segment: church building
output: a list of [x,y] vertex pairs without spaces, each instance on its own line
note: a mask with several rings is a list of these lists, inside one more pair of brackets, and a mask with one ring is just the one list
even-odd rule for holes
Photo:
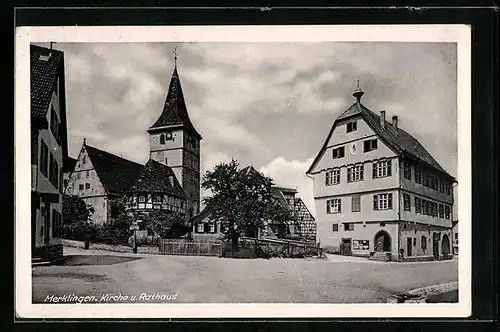
[[452,257],[451,245],[452,235],[452,214],[454,201],[452,186],[457,182],[423,146],[419,141],[400,127],[397,115],[392,116],[392,121],[386,120],[386,111],[376,114],[362,104],[361,99],[364,93],[358,86],[353,95],[356,101],[335,120],[324,143],[307,172],[313,180],[317,227],[317,241],[327,251],[349,255],[369,256],[373,259],[400,261],[446,259]]
[[187,219],[199,213],[200,199],[200,142],[202,138],[193,125],[188,114],[177,69],[176,63],[162,112],[159,117],[147,131],[150,144],[149,159],[145,166],[89,145],[84,141],[73,170],[69,176],[65,194],[77,195],[94,207],[95,212],[91,220],[98,224],[108,223],[116,216],[111,201],[118,199],[125,199],[129,210],[140,220],[145,213],[154,209],[162,209],[185,213]]

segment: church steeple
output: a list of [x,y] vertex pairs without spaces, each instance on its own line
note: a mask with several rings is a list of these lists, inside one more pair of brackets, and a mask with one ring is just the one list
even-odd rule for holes
[[177,54],[174,50],[174,70],[171,78],[169,87],[162,113],[153,125],[147,131],[151,132],[166,128],[183,127],[188,132],[201,140],[201,136],[194,127],[189,117],[187,110],[179,77],[177,69]]

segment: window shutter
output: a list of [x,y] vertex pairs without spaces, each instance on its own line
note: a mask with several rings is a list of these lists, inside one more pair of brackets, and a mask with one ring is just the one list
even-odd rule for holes
[[388,176],[392,176],[392,160],[388,160],[387,163],[387,174]]
[[378,197],[377,195],[373,195],[373,210],[377,210],[378,208]]
[[392,193],[389,193],[388,196],[388,208],[391,209],[392,209]]
[[217,224],[215,221],[214,226],[214,233],[217,233]]
[[342,201],[340,198],[338,202],[339,202],[339,203],[338,207],[339,206],[338,212],[341,213],[342,209],[341,205]]
[[373,162],[372,167],[372,178],[376,178],[376,174],[377,166],[376,162]]
[[209,229],[209,227],[208,223],[204,223],[203,226],[204,224],[204,233],[208,233]]

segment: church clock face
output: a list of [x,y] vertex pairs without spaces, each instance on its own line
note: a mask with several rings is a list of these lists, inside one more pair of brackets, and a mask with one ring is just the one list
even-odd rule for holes
[[357,144],[355,143],[351,143],[350,149],[350,153],[353,155],[355,155],[357,152]]

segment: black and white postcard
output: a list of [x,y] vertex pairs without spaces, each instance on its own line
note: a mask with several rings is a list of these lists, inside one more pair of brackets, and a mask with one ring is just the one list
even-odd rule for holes
[[468,317],[471,312],[471,73],[470,28],[458,25],[303,26],[21,27],[16,31],[15,56],[16,311],[20,317],[83,318],[410,317]]

